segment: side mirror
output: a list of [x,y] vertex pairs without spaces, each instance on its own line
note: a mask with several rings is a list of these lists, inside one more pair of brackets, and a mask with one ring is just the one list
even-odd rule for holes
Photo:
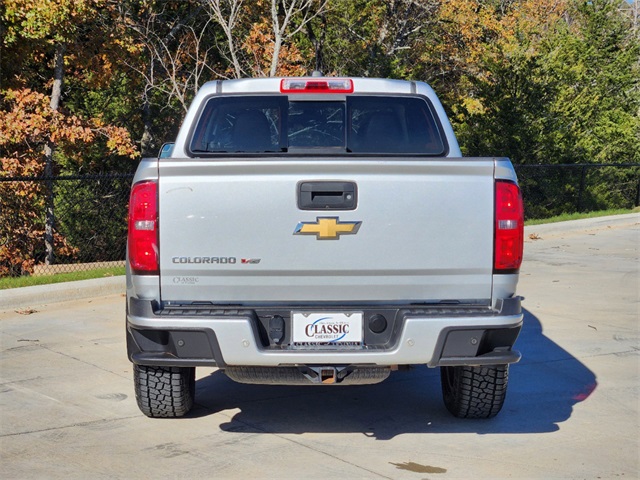
[[174,146],[174,142],[167,142],[169,143],[164,143],[161,148],[158,155],[158,158],[166,158],[170,157]]

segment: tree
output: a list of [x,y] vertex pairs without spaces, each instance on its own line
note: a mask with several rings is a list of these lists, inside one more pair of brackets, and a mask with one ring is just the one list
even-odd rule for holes
[[243,0],[203,0],[203,5],[208,11],[210,15],[220,26],[223,30],[227,45],[226,49],[220,48],[221,51],[230,63],[233,69],[233,77],[238,78],[243,76],[244,72],[239,55],[240,51],[240,47],[238,33],[238,28],[241,22],[243,11]]
[[[491,45],[477,45],[488,51],[478,56],[473,70],[468,67],[456,84],[458,91],[449,96],[454,124],[465,153],[473,155],[509,155],[516,164],[568,164],[638,162],[640,125],[637,120],[640,107],[638,95],[638,38],[631,33],[631,17],[625,14],[619,3],[611,0],[581,1],[570,2],[551,16],[540,2],[532,14],[522,15],[526,2],[519,3],[520,12],[502,11],[501,29],[494,23]],[[547,170],[544,178],[534,174],[532,169],[523,170],[521,180],[528,203],[528,216],[541,217],[582,208],[608,208],[628,203],[610,188],[612,178],[618,175],[620,183],[633,182],[633,170],[616,173],[577,168]],[[577,201],[579,184],[608,185],[591,189],[579,206]],[[608,175],[609,181],[599,183],[599,174]]]
[[305,73],[306,68],[296,68],[296,64],[302,64],[302,58],[294,40],[314,19],[319,18],[326,10],[330,0],[255,0],[251,3],[240,0],[201,0],[214,21],[222,28],[226,41],[223,53],[229,61],[232,67],[226,74],[235,78],[250,76],[300,75]]
[[[15,251],[24,254],[16,258],[29,259],[21,268],[30,268],[35,260],[33,243],[39,230],[33,223],[20,224],[15,222],[35,221],[35,213],[44,202],[46,220],[44,228],[45,260],[48,264],[53,262],[54,245],[65,242],[55,230],[52,176],[60,166],[61,160],[72,157],[81,158],[81,145],[96,141],[100,137],[104,137],[104,152],[113,151],[124,156],[136,157],[137,153],[125,129],[104,123],[100,117],[85,119],[61,108],[66,61],[90,57],[87,51],[93,46],[92,42],[83,43],[87,25],[93,24],[100,8],[105,6],[104,0],[58,1],[7,0],[4,4],[2,15],[4,35],[2,43],[3,52],[12,50],[15,45],[20,53],[28,53],[27,58],[13,57],[17,65],[27,65],[36,71],[23,73],[13,65],[9,70],[17,75],[9,80],[11,88],[3,90],[2,117],[0,124],[0,161],[3,167],[3,174],[21,175],[27,172],[42,174],[47,178],[43,188],[34,186],[10,192],[10,184],[2,185],[7,196],[12,193],[19,199],[31,198],[31,210],[25,204],[26,214],[2,223],[5,239],[0,256],[1,269],[13,270]],[[28,87],[29,82],[36,84],[43,77],[51,79],[43,85],[40,81],[39,88],[50,91],[49,97]],[[50,58],[52,62],[48,68],[38,67],[38,60]],[[22,230],[29,232],[24,242],[14,241]],[[3,54],[3,86],[6,81],[4,74],[5,58]]]
[[[5,7],[5,19],[9,20],[9,28],[4,41],[10,44],[15,42],[21,37],[29,39],[41,40],[52,45],[54,50],[53,81],[50,100],[50,108],[54,111],[58,110],[62,93],[62,84],[64,73],[64,55],[66,47],[76,30],[73,17],[81,17],[91,8],[87,2],[73,2],[69,1],[37,3],[27,0],[9,0]],[[46,212],[45,242],[47,250],[46,263],[53,263],[53,201],[47,203]],[[53,173],[55,142],[50,138],[44,145],[45,168],[44,173],[46,177],[51,177]],[[52,183],[47,183],[48,198],[53,199]]]
[[[557,33],[545,42],[541,67],[542,80],[556,92],[549,106],[549,115],[544,118],[545,136],[541,142],[547,152],[559,163],[607,164],[640,163],[640,39],[634,29],[634,18],[628,14],[627,6],[612,0],[574,1]],[[580,183],[593,186],[585,190],[578,208],[590,210],[616,207],[631,203],[633,197],[625,198],[620,189],[611,186],[631,183],[631,192],[638,183],[638,171],[631,169],[582,169]]]
[[203,82],[215,78],[220,78],[217,71],[225,68],[218,53],[213,22],[204,13],[201,5],[196,3],[167,0],[145,2],[135,1],[118,2],[117,7],[117,24],[118,40],[128,53],[121,59],[124,66],[134,74],[142,117],[143,131],[141,138],[141,148],[144,155],[156,155],[158,146],[158,137],[163,140],[173,134],[179,118],[186,113],[191,100]]
[[329,5],[321,22],[311,21],[307,38],[317,52],[319,38],[323,47],[321,69],[340,75],[352,75],[376,77],[411,78],[424,78],[420,56],[426,44],[432,41],[432,28],[435,23],[439,0],[334,0]]
[[[137,152],[126,131],[122,128],[103,125],[97,120],[88,121],[53,110],[50,106],[50,97],[28,89],[6,90],[0,108],[4,112],[0,117],[0,156],[1,176],[6,177],[40,176],[46,173],[46,164],[42,152],[46,145],[55,144],[59,154],[70,156],[80,156],[80,144],[90,144],[101,141],[105,142],[105,147],[121,155],[135,156]],[[3,207],[0,211],[0,224],[2,228],[0,247],[0,276],[29,273],[36,263],[43,260],[55,249],[60,255],[71,255],[74,249],[53,227],[47,232],[47,223],[42,223],[42,217],[52,210],[53,201],[48,183],[49,178],[42,182],[0,182],[0,196],[3,200]],[[42,238],[48,236],[49,244],[43,244]]]
[[621,162],[640,163],[640,38],[633,34],[632,19],[621,10],[619,1],[610,0],[592,0],[573,3],[558,31],[543,44],[541,69],[542,81],[554,88],[556,95],[550,106],[550,114],[547,119],[549,136],[546,146],[567,162],[616,163]]

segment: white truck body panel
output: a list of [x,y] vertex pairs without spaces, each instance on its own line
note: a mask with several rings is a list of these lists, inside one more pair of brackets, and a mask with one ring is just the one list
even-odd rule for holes
[[201,88],[188,111],[173,147],[166,148],[160,157],[141,161],[132,188],[127,276],[127,347],[134,369],[137,403],[148,416],[182,416],[193,405],[195,366],[217,366],[238,382],[275,384],[342,383],[362,384],[383,381],[397,365],[423,364],[443,368],[442,386],[446,407],[458,417],[488,418],[500,411],[506,390],[508,365],[521,359],[512,348],[522,326],[523,313],[516,293],[523,238],[522,200],[513,167],[507,158],[463,158],[446,112],[432,89],[426,83],[378,79],[330,79],[312,77],[299,79],[264,78],[209,82]]
[[[165,159],[159,165],[161,299],[168,301],[210,301],[216,303],[270,302],[382,302],[403,303],[448,300],[490,299],[493,255],[493,163],[492,159],[362,160],[355,162],[315,159],[284,161],[237,161]],[[358,208],[344,212],[300,211],[296,205],[296,187],[301,180],[352,181],[358,186]],[[340,221],[362,221],[358,235],[344,235],[333,241],[319,241],[313,236],[292,235],[298,222],[311,222],[322,216],[339,216]],[[235,263],[201,263],[204,257],[236,259]],[[258,264],[244,264],[241,259],[260,259]]]

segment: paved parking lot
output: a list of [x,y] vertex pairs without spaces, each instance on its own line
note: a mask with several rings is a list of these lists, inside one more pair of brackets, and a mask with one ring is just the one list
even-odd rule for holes
[[124,298],[121,294],[42,305],[34,295],[32,306],[0,311],[0,478],[141,478],[238,479],[251,478],[324,479],[328,478],[457,479],[589,479],[636,478],[640,476],[639,286],[640,214],[527,228],[526,258],[518,292],[525,297],[525,326],[517,345],[525,358],[512,368],[508,396],[502,414],[490,421],[465,421],[452,418],[442,405],[438,371],[420,367],[396,373],[379,385],[343,387],[268,387],[235,384],[215,369],[199,369],[196,394],[197,407],[187,419],[148,419],[138,411],[133,394],[131,367],[126,358],[124,339]]

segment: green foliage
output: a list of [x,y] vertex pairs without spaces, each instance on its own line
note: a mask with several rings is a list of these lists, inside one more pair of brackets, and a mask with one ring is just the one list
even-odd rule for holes
[[88,180],[59,180],[55,182],[54,190],[56,194],[54,210],[57,219],[56,231],[66,239],[67,244],[71,247],[68,255],[56,255],[56,264],[85,263],[123,260],[126,250],[127,224],[127,201],[130,189],[130,178],[115,178],[110,177],[98,177]]
[[378,77],[385,78],[419,78],[424,69],[420,62],[420,57],[425,45],[433,37],[429,27],[435,23],[434,18],[438,2],[431,0],[419,2],[404,0],[335,0],[331,3],[322,26],[325,44],[323,71],[338,75]]
[[[472,100],[454,106],[454,122],[464,153],[472,155],[507,155],[518,165],[640,163],[640,39],[633,29],[632,20],[620,7],[620,3],[611,0],[577,1],[570,2],[564,13],[537,39],[529,37],[520,39],[516,45],[496,56],[485,56],[482,64],[484,75],[467,76]],[[545,176],[533,175],[533,170],[520,170],[520,181],[524,191],[528,218],[542,218],[563,212],[633,205],[638,177],[638,169],[588,169],[584,177],[580,168],[548,171]]]
[[86,0],[5,0],[5,7],[2,18],[7,22],[8,27],[6,33],[5,42],[9,44],[17,42],[21,39],[31,39],[44,40],[48,42],[67,42],[75,33],[79,22],[86,16],[91,14],[94,7],[94,2]]
[[545,42],[541,55],[540,70],[541,80],[550,85],[555,94],[548,106],[549,112],[545,119],[548,133],[545,143],[546,149],[565,161],[579,161],[591,163],[636,163],[640,161],[640,118],[638,114],[640,107],[640,41],[637,35],[631,35],[631,20],[620,14],[619,4],[610,0],[577,1],[568,13],[570,21],[559,25],[558,32]]

